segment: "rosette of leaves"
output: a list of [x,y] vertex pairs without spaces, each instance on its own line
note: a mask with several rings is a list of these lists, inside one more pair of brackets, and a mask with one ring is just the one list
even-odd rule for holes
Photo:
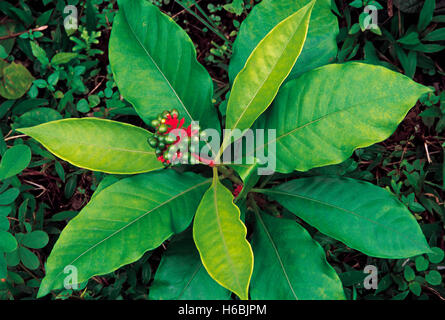
[[[65,228],[46,263],[46,274],[39,291],[40,297],[64,286],[65,266],[76,266],[79,284],[96,275],[106,274],[134,261],[172,237],[192,227],[192,235],[175,237],[162,259],[148,294],[154,299],[228,299],[231,291],[243,299],[344,299],[344,294],[340,278],[328,263],[321,247],[295,218],[271,216],[264,207],[265,198],[278,202],[293,214],[326,234],[367,255],[384,258],[407,258],[431,251],[413,215],[393,194],[370,183],[336,176],[321,176],[292,179],[268,189],[267,183],[256,188],[258,161],[251,165],[215,165],[211,179],[197,173],[163,169],[147,139],[153,134],[144,129],[120,122],[91,118],[59,120],[20,130],[41,143],[57,156],[81,167],[106,173],[132,175],[118,180],[112,179],[101,185],[89,203]],[[276,173],[289,173],[340,163],[349,158],[355,149],[372,145],[390,136],[419,97],[431,90],[400,74],[379,66],[359,63],[330,64],[336,55],[335,39],[339,29],[328,0],[265,0],[254,8],[241,27],[230,66],[232,86],[227,105],[225,128],[244,131],[253,128],[276,130],[276,137],[254,147],[272,152],[271,146],[276,144]],[[146,1],[121,0],[110,38],[110,60],[115,79],[120,91],[147,124],[162,111],[176,109],[188,121],[199,120],[201,128],[218,128],[220,124],[212,102],[213,85],[209,74],[197,61],[193,44],[184,31],[170,18]],[[244,184],[243,192],[235,200],[224,175],[219,177],[217,167],[226,172],[235,169]],[[228,134],[224,139],[217,157],[232,143],[233,137]],[[248,234],[245,222],[253,228]],[[261,200],[263,204],[260,209],[256,202]]]

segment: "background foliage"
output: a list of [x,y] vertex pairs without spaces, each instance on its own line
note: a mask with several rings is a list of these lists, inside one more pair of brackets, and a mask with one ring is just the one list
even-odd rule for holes
[[[134,110],[120,96],[109,68],[108,41],[117,6],[116,1],[90,0],[85,1],[41,0],[35,1],[9,0],[0,2],[0,299],[33,299],[44,273],[44,263],[60,232],[89,200],[102,181],[104,175],[77,168],[55,157],[34,141],[26,138],[14,129],[65,118],[94,116],[142,125]],[[443,53],[445,46],[445,5],[443,1],[425,0],[401,1],[335,0],[333,10],[338,16],[340,26],[338,62],[358,60],[383,66],[406,74],[420,83],[434,88],[435,94],[425,98],[413,109],[393,136],[384,142],[355,152],[350,159],[339,165],[312,170],[298,176],[310,176],[321,172],[366,180],[390,190],[413,212],[435,253],[402,260],[374,259],[359,253],[305,225],[326,251],[328,260],[340,274],[348,299],[445,299],[444,270],[445,233],[444,180],[445,81]],[[240,24],[257,0],[152,0],[155,4],[172,17],[188,32],[197,47],[198,59],[209,71],[214,82],[216,104],[220,102],[229,89],[228,62]],[[167,244],[146,254],[138,261],[106,276],[95,277],[79,292],[63,291],[48,297],[54,299],[147,299],[156,297],[156,287],[151,291],[150,285]],[[364,267],[370,264],[377,266],[379,273],[379,286],[376,291],[363,288]],[[66,14],[62,12],[67,4],[77,6],[80,18],[78,30],[65,30],[63,24]],[[368,3],[378,8],[379,27],[365,31],[363,9]],[[286,175],[268,177],[278,185],[287,180]],[[284,208],[269,204],[268,210],[286,212]],[[225,106],[219,104],[220,116],[224,116]],[[184,243],[190,239],[178,239]]]

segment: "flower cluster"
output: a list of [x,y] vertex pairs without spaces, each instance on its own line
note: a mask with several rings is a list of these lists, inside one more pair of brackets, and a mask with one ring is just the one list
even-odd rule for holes
[[[178,110],[174,109],[170,111],[164,111],[151,121],[151,126],[155,129],[155,133],[148,141],[151,147],[155,148],[155,152],[158,159],[160,161],[166,166],[179,163],[190,163],[191,157],[202,162],[202,160],[195,152],[194,147],[199,144],[199,126],[195,125],[190,125],[186,128],[183,128],[185,122],[185,118],[179,119],[179,115]],[[195,145],[191,145],[193,141]]]

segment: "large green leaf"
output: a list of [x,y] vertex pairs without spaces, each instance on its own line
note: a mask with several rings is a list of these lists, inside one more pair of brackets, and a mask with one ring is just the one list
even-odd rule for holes
[[290,211],[327,235],[343,242],[347,245],[368,255],[383,258],[406,258],[425,253],[430,251],[429,247],[415,218],[410,212],[396,197],[386,190],[366,182],[342,177],[313,177],[293,180],[270,190],[264,190],[265,194],[278,202]]
[[252,299],[269,300],[298,300],[345,299],[341,281],[333,268],[327,263],[324,252],[320,245],[312,239],[308,232],[294,220],[276,218],[266,214],[256,213],[256,221],[252,241],[252,245],[255,256],[255,265],[252,278],[250,294]]
[[[234,82],[227,106],[226,121],[226,128],[244,130],[250,128],[254,122],[269,106],[278,92],[279,88],[292,69],[303,47],[306,38],[310,17],[314,3],[313,1],[276,25],[260,42],[249,57],[243,69],[237,76]],[[224,141],[229,142],[230,136],[226,136]],[[223,144],[223,149],[227,145]]]
[[[253,8],[248,17],[243,21],[238,35],[233,45],[233,54],[230,61],[229,72],[230,81],[233,82],[236,76],[244,66],[250,54],[262,39],[281,21],[303,7],[311,1],[309,0],[263,0]],[[298,59],[289,76],[291,78],[310,70],[333,61],[336,57],[338,48],[337,50],[336,38],[339,31],[337,19],[331,10],[331,0],[318,0],[313,9],[311,17],[306,41],[303,50]]]
[[199,120],[202,128],[212,127],[219,129],[219,124],[215,110],[212,105],[213,83],[205,68],[197,62],[195,47],[186,33],[168,16],[160,12],[158,8],[147,1],[139,0],[120,0],[119,5],[119,11],[114,20],[110,41],[109,56],[111,66],[119,89],[125,99],[132,103],[143,120],[147,123],[159,113],[167,109],[176,108],[187,121]]
[[154,281],[150,287],[149,294],[149,299],[160,300],[228,300],[230,297],[230,292],[214,281],[208,274],[201,262],[198,251],[196,249],[191,232],[186,232],[177,236],[168,246],[167,251],[163,254],[161,262],[156,272]]
[[119,122],[95,118],[87,118],[77,119],[73,118],[49,122],[33,127],[18,129],[17,130],[26,134],[37,140],[58,157],[80,167],[96,171],[119,174],[130,174],[146,172],[162,168],[162,164],[157,159],[154,151],[149,145],[147,140],[151,135],[150,131],[134,126]]
[[[372,145],[389,137],[421,95],[432,90],[416,83],[404,75],[389,70],[383,67],[351,62],[352,63],[328,65],[308,72],[296,79],[289,82],[282,87],[272,106],[255,124],[256,128],[276,129],[276,139],[267,142],[266,146],[272,143],[276,143],[277,164],[276,171],[283,173],[288,173],[294,170],[305,171],[315,167],[341,163],[349,157],[355,149]],[[261,143],[256,149],[264,148]]]
[[122,266],[137,260],[147,251],[156,248],[172,235],[179,233],[186,229],[190,224],[201,197],[210,184],[211,179],[205,179],[193,173],[179,174],[172,170],[166,170],[135,176],[123,179],[106,188],[98,194],[94,198],[68,225],[63,231],[52,252],[46,264],[46,276],[42,282],[39,292],[39,296],[44,296],[52,290],[62,288],[66,275],[63,269],[67,266],[75,266],[78,271],[78,282],[81,283],[96,275],[109,273]]
[[196,213],[193,228],[193,234],[194,240],[200,254],[202,262],[211,277],[224,287],[232,291],[242,299],[248,300],[248,289],[253,267],[253,255],[251,247],[246,238],[247,229],[240,219],[240,210],[233,202],[233,194],[219,181],[216,169],[214,171],[213,183],[210,188],[204,195]]

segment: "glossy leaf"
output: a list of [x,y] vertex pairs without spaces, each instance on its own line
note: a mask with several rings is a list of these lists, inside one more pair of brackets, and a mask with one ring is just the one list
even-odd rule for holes
[[51,62],[52,65],[59,65],[67,63],[74,59],[78,57],[79,54],[75,52],[59,52],[52,57]]
[[62,119],[62,115],[57,110],[44,107],[36,108],[29,111],[20,116],[14,123],[14,128],[19,128],[30,127],[42,124],[47,122],[54,121]]
[[247,229],[240,219],[240,210],[233,202],[233,196],[231,192],[223,186],[219,180],[215,168],[214,173],[213,182],[209,190],[204,194],[195,216],[193,228],[193,235],[196,246],[200,254],[202,262],[211,277],[224,287],[232,291],[244,300],[248,300],[248,289],[253,267],[253,254],[249,243],[246,239]]
[[[292,69],[303,47],[306,37],[310,18],[313,6],[315,2],[313,1],[282,21],[270,31],[264,39],[257,46],[249,57],[245,66],[235,79],[228,102],[226,117],[226,129],[239,129],[242,131],[251,127],[254,122],[270,105],[277,93],[279,88]],[[224,141],[230,141],[227,136]]]
[[40,287],[39,296],[44,296],[52,290],[62,288],[66,275],[63,268],[71,265],[76,267],[78,271],[78,283],[83,282],[96,275],[109,273],[124,265],[138,260],[145,252],[156,248],[171,236],[181,232],[189,226],[203,193],[210,184],[210,180],[191,173],[179,174],[172,170],[148,173],[123,179],[111,185],[95,196],[93,200],[73,219],[69,223],[60,236],[46,264],[46,275]]
[[49,122],[33,127],[16,129],[30,136],[42,144],[55,155],[79,167],[97,171],[119,174],[131,174],[151,171],[163,168],[162,163],[157,160],[154,150],[149,145],[147,141],[151,134],[147,130],[124,123],[96,118],[85,118],[77,119],[73,118]]
[[10,204],[15,201],[15,200],[19,195],[20,194],[20,190],[17,188],[11,188],[7,190],[0,194],[0,205],[6,205]]
[[319,300],[326,299],[333,300],[345,298],[341,281],[333,268],[327,263],[323,249],[317,242],[312,239],[308,232],[295,221],[281,218],[276,218],[266,214],[256,213],[256,218],[252,241],[252,245],[255,256],[255,264],[250,291],[252,299],[269,300]]
[[[310,2],[310,0],[263,0],[253,8],[251,12],[241,25],[240,31],[233,45],[233,54],[230,61],[229,70],[229,75],[230,81],[232,84],[236,76],[244,66],[249,56],[258,44],[278,23],[292,14]],[[333,61],[336,57],[337,53],[337,47],[336,38],[339,31],[337,19],[331,10],[331,0],[317,0],[312,12],[306,41],[303,49],[288,78],[293,78],[305,72]]]
[[40,264],[40,261],[36,254],[30,250],[24,247],[19,247],[17,251],[21,261],[24,265],[27,268],[31,270],[35,270],[39,268]]
[[17,145],[7,150],[1,159],[0,166],[0,181],[6,179],[15,175],[19,173],[27,167],[31,160],[31,152],[28,146],[24,145]]
[[17,242],[13,235],[5,231],[0,230],[0,254],[4,253],[5,252],[13,252],[17,247]]
[[167,251],[163,254],[161,262],[156,272],[154,280],[149,291],[149,298],[155,300],[228,300],[230,297],[230,292],[222,287],[209,276],[202,264],[197,250],[193,241],[191,232],[187,232],[177,236],[168,246]]
[[24,234],[22,239],[21,240],[21,244],[29,248],[36,249],[40,249],[44,247],[48,244],[49,238],[46,232],[39,230],[37,230],[30,233],[28,233]]
[[[276,172],[287,173],[295,170],[306,171],[312,168],[341,163],[349,157],[355,149],[369,146],[386,139],[392,134],[408,112],[423,94],[432,90],[416,83],[404,75],[391,71],[383,67],[353,62],[344,64],[335,64],[322,67],[309,72],[283,86],[271,107],[255,124],[255,128],[276,129],[276,139],[267,142],[266,145],[276,142],[277,165]],[[265,147],[261,144],[257,149]]]
[[290,211],[325,234],[345,243],[345,244],[370,256],[395,259],[406,258],[425,253],[431,252],[423,234],[415,218],[405,206],[392,194],[385,190],[367,182],[341,177],[313,177],[293,180],[270,190],[264,191],[270,198],[277,201]]
[[141,0],[120,0],[119,5],[119,11],[114,20],[110,43],[110,62],[116,82],[122,95],[133,105],[140,116],[147,124],[159,113],[167,109],[177,108],[181,117],[186,117],[186,124],[193,120],[199,120],[202,128],[213,127],[218,129],[219,125],[216,113],[212,105],[213,83],[205,68],[197,62],[195,47],[185,31],[181,28],[170,18],[149,2]]
[[418,31],[423,31],[430,23],[432,19],[436,5],[436,0],[426,0],[423,6],[419,16],[419,19],[417,27]]

